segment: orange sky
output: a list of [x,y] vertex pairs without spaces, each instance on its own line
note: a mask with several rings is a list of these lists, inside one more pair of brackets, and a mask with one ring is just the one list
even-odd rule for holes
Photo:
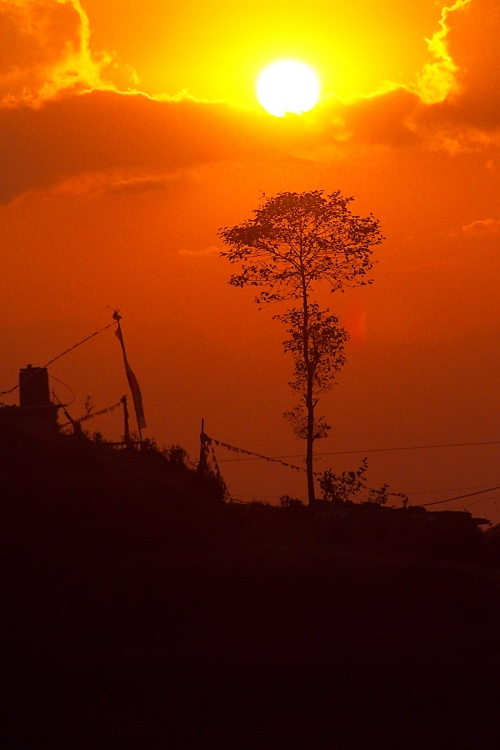
[[[142,387],[148,430],[161,443],[180,442],[195,456],[201,416],[213,437],[271,456],[302,452],[281,415],[294,401],[286,385],[292,366],[280,349],[283,333],[268,311],[258,312],[250,294],[227,286],[230,268],[218,255],[217,228],[243,221],[258,204],[260,195],[286,190],[337,189],[355,197],[354,211],[379,217],[386,240],[378,250],[374,285],[327,299],[352,333],[347,365],[322,406],[334,428],[318,452],[500,439],[498,386],[500,317],[499,305],[500,5],[490,0],[459,0],[448,8],[430,0],[337,3],[257,2],[243,9],[232,3],[186,3],[177,8],[147,0],[0,0],[0,241],[2,267],[0,305],[0,391],[15,383],[19,366],[42,363],[109,321],[107,305],[120,308],[130,360]],[[372,454],[369,481],[409,492],[414,504],[464,494],[446,489],[500,484],[499,446]],[[75,391],[74,416],[82,415],[87,394],[99,409],[117,401],[126,389],[118,343],[110,330],[54,365],[50,372]],[[317,107],[302,117],[273,118],[260,108],[253,92],[261,67],[281,57],[296,57],[315,66],[323,83],[323,98]],[[305,497],[305,483],[292,471],[251,463],[220,463],[236,497],[277,497],[284,492]],[[317,468],[351,469],[364,456],[323,457]],[[112,438],[121,433],[119,414],[88,423]],[[500,521],[500,498],[470,507],[476,513]],[[67,391],[54,380],[56,393],[65,400]]]

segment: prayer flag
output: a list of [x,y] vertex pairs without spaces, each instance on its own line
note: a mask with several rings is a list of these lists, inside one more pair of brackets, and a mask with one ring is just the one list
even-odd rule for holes
[[137,422],[139,429],[140,430],[146,427],[146,423],[142,400],[142,396],[138,382],[128,362],[127,358],[122,334],[120,325],[118,320],[117,328],[115,333],[121,345],[123,354],[125,369],[127,378],[132,395],[134,404]]

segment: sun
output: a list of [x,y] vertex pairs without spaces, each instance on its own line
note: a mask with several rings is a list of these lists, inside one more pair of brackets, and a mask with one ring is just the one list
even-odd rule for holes
[[265,68],[258,78],[256,89],[257,97],[261,105],[271,114],[278,117],[282,117],[287,113],[301,114],[312,109],[319,100],[320,92],[320,86],[317,74],[311,67],[301,62],[292,60],[283,60],[274,63]]

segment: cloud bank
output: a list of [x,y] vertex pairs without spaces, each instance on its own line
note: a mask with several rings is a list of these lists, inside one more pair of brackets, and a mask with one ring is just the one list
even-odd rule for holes
[[452,154],[467,150],[494,151],[500,147],[500,44],[500,8],[493,0],[460,0],[442,10],[436,33],[428,41],[430,60],[413,83],[406,86],[387,85],[375,94],[345,103],[332,96],[307,115],[279,120],[260,113],[233,108],[222,102],[202,102],[186,96],[174,98],[152,98],[132,90],[119,90],[113,79],[113,55],[91,52],[89,21],[78,0],[3,0],[0,4],[0,168],[3,178],[0,187],[0,202],[7,203],[28,191],[52,188],[68,180],[96,174],[101,182],[108,180],[111,193],[162,189],[164,176],[205,163],[224,160],[335,159],[340,152],[363,147],[430,149],[445,149]]

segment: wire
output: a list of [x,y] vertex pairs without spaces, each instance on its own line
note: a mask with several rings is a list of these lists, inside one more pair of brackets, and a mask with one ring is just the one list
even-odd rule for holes
[[428,494],[434,494],[442,492],[447,492],[470,489],[477,489],[488,488],[492,486],[490,482],[490,484],[477,485],[471,486],[456,487],[450,488],[444,488],[429,490],[414,491],[406,492],[405,495]]
[[[365,450],[360,452],[371,452],[405,450],[411,450],[423,448],[438,448],[462,446],[500,444],[500,441],[485,441],[480,443],[467,443],[445,444],[396,448],[378,449]],[[484,489],[477,492],[469,493],[444,500],[431,503],[421,504],[412,507],[429,507],[442,504],[469,497],[493,491],[493,490],[500,489],[500,485]],[[220,462],[236,462],[256,460],[275,460],[281,458],[288,458],[295,457],[299,454],[291,454],[280,456],[268,457],[257,454],[253,454],[253,458],[243,459],[220,459]],[[358,452],[359,451],[341,451],[343,452],[315,454],[318,455],[335,455]],[[408,497],[408,493],[396,493],[390,492],[389,495],[393,496]],[[233,447],[217,441],[213,441],[218,444],[233,450]],[[421,493],[414,492],[410,494],[425,494],[425,491]],[[292,468],[300,468],[290,465],[288,465]],[[434,490],[438,492],[444,490]],[[318,474],[318,472],[313,473]]]
[[[315,453],[315,456],[342,455],[366,453],[403,451],[457,447],[483,446],[486,445],[500,445],[500,441],[482,441],[478,442],[441,444],[410,446],[368,449]],[[222,459],[221,462],[236,462],[262,460],[258,458],[244,458],[240,459]],[[272,456],[268,458],[292,458],[303,457],[303,454],[287,454],[278,456]]]
[[466,508],[489,501],[495,500],[500,497],[500,493],[492,497],[484,498],[483,498],[472,503],[469,503],[463,506],[462,507]]
[[63,352],[55,357],[43,366],[47,367],[71,351],[78,347],[92,338],[98,335],[116,324],[114,320],[113,323],[111,323],[106,326],[98,331],[95,332],[84,339]]
[[[78,347],[92,338],[98,335],[114,325],[116,324],[114,320],[113,323],[109,324],[103,328],[97,331],[58,355],[45,364],[42,369],[44,369],[71,351]],[[19,388],[19,382],[16,385],[6,391],[0,392],[0,396],[9,394],[13,392]],[[35,372],[24,381],[25,382],[29,379],[35,375],[36,369]]]
[[76,396],[73,390],[65,383],[54,376],[50,374],[50,378],[56,381],[60,384],[62,385],[69,390],[72,395],[72,399],[69,403],[62,404],[56,396],[57,400],[59,401],[60,405],[65,407],[70,405],[75,401],[76,397]]
[[500,485],[489,488],[471,493],[466,494],[452,498],[446,499],[446,500],[412,506],[413,507],[430,507],[435,505],[442,504],[469,497],[475,496],[496,490],[500,489]]
[[427,449],[436,449],[454,447],[465,447],[491,445],[500,445],[500,441],[479,441],[481,442],[457,443],[421,445],[415,446],[395,447],[370,449],[351,451],[342,451],[323,453],[318,453],[315,455],[341,455],[359,453],[390,452],[395,451],[403,451]]

